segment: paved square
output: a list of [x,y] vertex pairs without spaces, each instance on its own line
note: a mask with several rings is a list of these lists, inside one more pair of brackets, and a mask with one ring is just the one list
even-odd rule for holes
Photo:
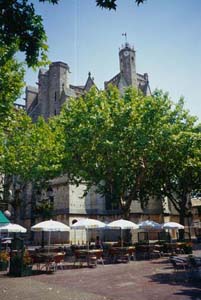
[[158,299],[163,300],[167,299],[176,300],[181,300],[192,299],[196,300],[201,299],[201,286],[200,282],[193,282],[188,280],[182,272],[175,273],[167,258],[160,258],[160,259],[141,261],[133,261],[123,264],[98,265],[97,268],[75,268],[70,264],[66,264],[65,269],[52,274],[46,274],[34,275],[30,277],[16,278],[9,278],[2,273],[0,279],[0,299],[4,299],[8,300],[19,299],[30,300],[34,299],[41,300],[107,300],[133,300],[138,299],[142,300],[147,299],[151,300]]

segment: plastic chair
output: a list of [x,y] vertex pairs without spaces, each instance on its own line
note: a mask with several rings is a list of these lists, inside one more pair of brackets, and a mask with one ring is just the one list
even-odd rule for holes
[[98,263],[99,261],[103,264],[101,265],[104,265],[103,254],[103,250],[98,250],[100,251],[97,251],[95,255],[96,255],[97,261]]
[[58,267],[59,268],[63,270],[64,268],[64,264],[63,264],[64,262],[64,258],[65,254],[61,253],[63,254],[58,254],[54,256],[54,264],[53,262],[54,266],[54,270],[57,271]]
[[85,261],[86,263],[87,261],[87,254],[84,252],[77,250],[75,250],[74,253],[74,265],[78,262],[81,267]]
[[184,274],[185,278],[186,279],[188,280],[189,279],[189,275],[188,273],[189,269],[189,265],[188,261],[184,258],[178,257],[170,257],[170,262],[172,265],[174,269],[175,273],[175,275],[179,275],[180,273],[180,275]]

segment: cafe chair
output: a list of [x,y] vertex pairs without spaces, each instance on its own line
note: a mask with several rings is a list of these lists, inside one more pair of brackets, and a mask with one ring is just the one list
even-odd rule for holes
[[170,257],[170,259],[169,259],[171,263],[176,271],[181,270],[186,270],[189,266],[189,265],[186,259],[181,257],[173,256],[174,257]]
[[63,254],[58,254],[54,256],[54,271],[57,271],[58,268],[62,269],[63,271],[64,267],[64,256],[66,256],[62,253]]
[[90,254],[88,257],[88,266],[91,267],[96,267],[97,265],[97,256],[94,254]]
[[150,258],[152,259],[156,258],[160,258],[162,255],[161,251],[160,250],[157,246],[158,245],[153,245],[153,246],[150,250]]
[[189,261],[189,274],[190,278],[194,280],[194,279],[199,280],[201,279],[201,258],[199,257],[197,257],[190,255],[188,259]]
[[74,253],[74,266],[77,264],[75,263],[79,263],[80,267],[82,267],[83,263],[87,261],[87,257],[86,253],[83,253],[78,250],[75,250]]
[[101,264],[104,265],[103,254],[103,250],[98,250],[100,251],[97,251],[95,255],[96,255],[97,262],[103,263]]
[[189,264],[187,260],[185,258],[172,256],[169,260],[172,265],[173,266],[175,275],[179,275],[180,273],[180,275],[184,274],[185,278],[188,279],[189,275],[188,276],[189,268]]

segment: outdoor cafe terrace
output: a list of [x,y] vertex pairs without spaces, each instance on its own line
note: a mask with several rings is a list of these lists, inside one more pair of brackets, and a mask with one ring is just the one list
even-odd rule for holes
[[[90,266],[86,263],[75,262],[72,253],[70,254],[71,248],[63,248],[67,254],[54,270],[49,272],[44,268],[38,269],[36,264],[33,265],[32,274],[28,278],[24,277],[16,281],[14,277],[6,276],[7,271],[0,272],[0,290],[8,300],[17,299],[46,299],[50,300],[57,299],[64,300],[68,299],[77,300],[85,299],[90,300],[101,300],[105,299],[126,300],[164,299],[181,300],[200,299],[200,278],[198,275],[200,271],[201,246],[198,244],[193,244],[193,255],[176,253],[172,255],[166,254],[160,257],[142,258],[137,260],[109,262],[104,258],[104,264],[100,261],[97,262],[97,266]],[[59,245],[51,246],[51,253],[56,255],[56,252],[62,250]],[[47,247],[44,251],[47,253]],[[173,263],[174,259],[176,263]]]

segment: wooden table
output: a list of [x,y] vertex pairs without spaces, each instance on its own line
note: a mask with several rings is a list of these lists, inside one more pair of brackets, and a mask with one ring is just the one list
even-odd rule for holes
[[101,249],[76,249],[74,253],[75,259],[74,264],[75,266],[76,262],[79,262],[80,264],[81,265],[86,262],[89,267],[96,266],[97,266],[97,260],[102,259],[103,250]]
[[56,266],[57,262],[55,260],[57,256],[58,258],[59,254],[63,260],[64,254],[65,253],[48,253],[44,252],[46,253],[37,253],[32,256],[33,262],[36,263],[37,267],[37,270],[41,270],[45,269],[48,272],[52,271],[56,271]]
[[129,246],[131,247],[111,247],[109,250],[109,260],[113,263],[120,261],[123,262],[129,262],[131,257],[134,256],[135,251],[135,247]]

